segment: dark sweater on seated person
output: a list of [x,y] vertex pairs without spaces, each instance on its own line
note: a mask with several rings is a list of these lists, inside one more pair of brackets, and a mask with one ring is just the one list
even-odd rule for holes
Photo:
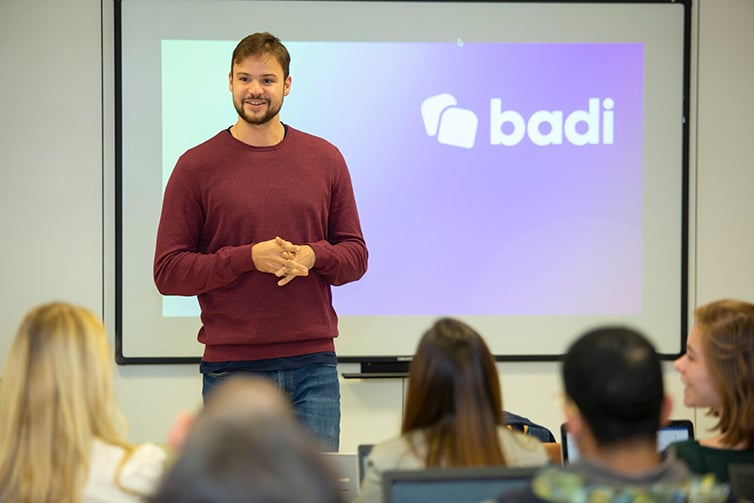
[[711,447],[701,445],[696,439],[672,443],[666,450],[668,458],[683,460],[693,472],[700,474],[712,473],[720,481],[729,482],[728,466],[732,464],[754,464],[754,449],[737,450]]

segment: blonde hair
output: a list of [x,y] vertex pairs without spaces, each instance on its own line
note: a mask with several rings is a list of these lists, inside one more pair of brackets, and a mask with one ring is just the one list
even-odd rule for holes
[[0,500],[26,502],[79,502],[88,477],[91,447],[95,437],[107,443],[123,447],[128,455],[134,450],[123,438],[119,428],[125,425],[114,401],[110,352],[103,323],[88,309],[64,303],[51,303],[34,308],[23,320],[10,350],[0,388]]

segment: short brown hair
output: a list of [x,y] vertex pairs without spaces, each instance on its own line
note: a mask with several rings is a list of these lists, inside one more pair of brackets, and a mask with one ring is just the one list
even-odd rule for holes
[[267,32],[259,32],[247,36],[239,42],[233,52],[231,64],[231,74],[234,65],[251,56],[262,56],[266,55],[274,57],[282,67],[284,79],[288,79],[290,67],[290,55],[287,49],[278,38]]
[[715,428],[720,430],[724,442],[728,445],[734,446],[742,444],[748,449],[754,448],[754,304],[737,300],[723,299],[698,307],[694,313],[696,326],[700,333],[707,368],[714,385],[720,396],[722,406],[720,410],[712,414],[719,416]]

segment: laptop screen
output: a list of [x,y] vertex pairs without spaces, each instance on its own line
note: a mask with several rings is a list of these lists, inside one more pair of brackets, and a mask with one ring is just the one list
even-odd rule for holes
[[506,492],[526,488],[538,468],[527,468],[481,467],[475,468],[435,469],[415,470],[387,471],[383,473],[383,489],[386,503],[477,503],[495,498]]
[[[668,424],[663,426],[658,430],[657,439],[658,452],[662,452],[671,443],[695,438],[694,437],[693,424],[690,420],[671,420]],[[569,463],[578,460],[579,456],[578,448],[573,438],[568,432],[564,422],[561,426],[561,443],[563,458],[564,461]]]

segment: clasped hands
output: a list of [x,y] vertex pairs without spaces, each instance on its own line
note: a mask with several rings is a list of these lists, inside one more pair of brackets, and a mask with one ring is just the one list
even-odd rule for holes
[[286,285],[298,276],[308,276],[310,269],[314,266],[315,254],[311,247],[307,245],[296,245],[278,236],[273,239],[257,243],[252,246],[251,254],[253,263],[258,271],[273,274],[281,279],[277,282],[278,286]]

